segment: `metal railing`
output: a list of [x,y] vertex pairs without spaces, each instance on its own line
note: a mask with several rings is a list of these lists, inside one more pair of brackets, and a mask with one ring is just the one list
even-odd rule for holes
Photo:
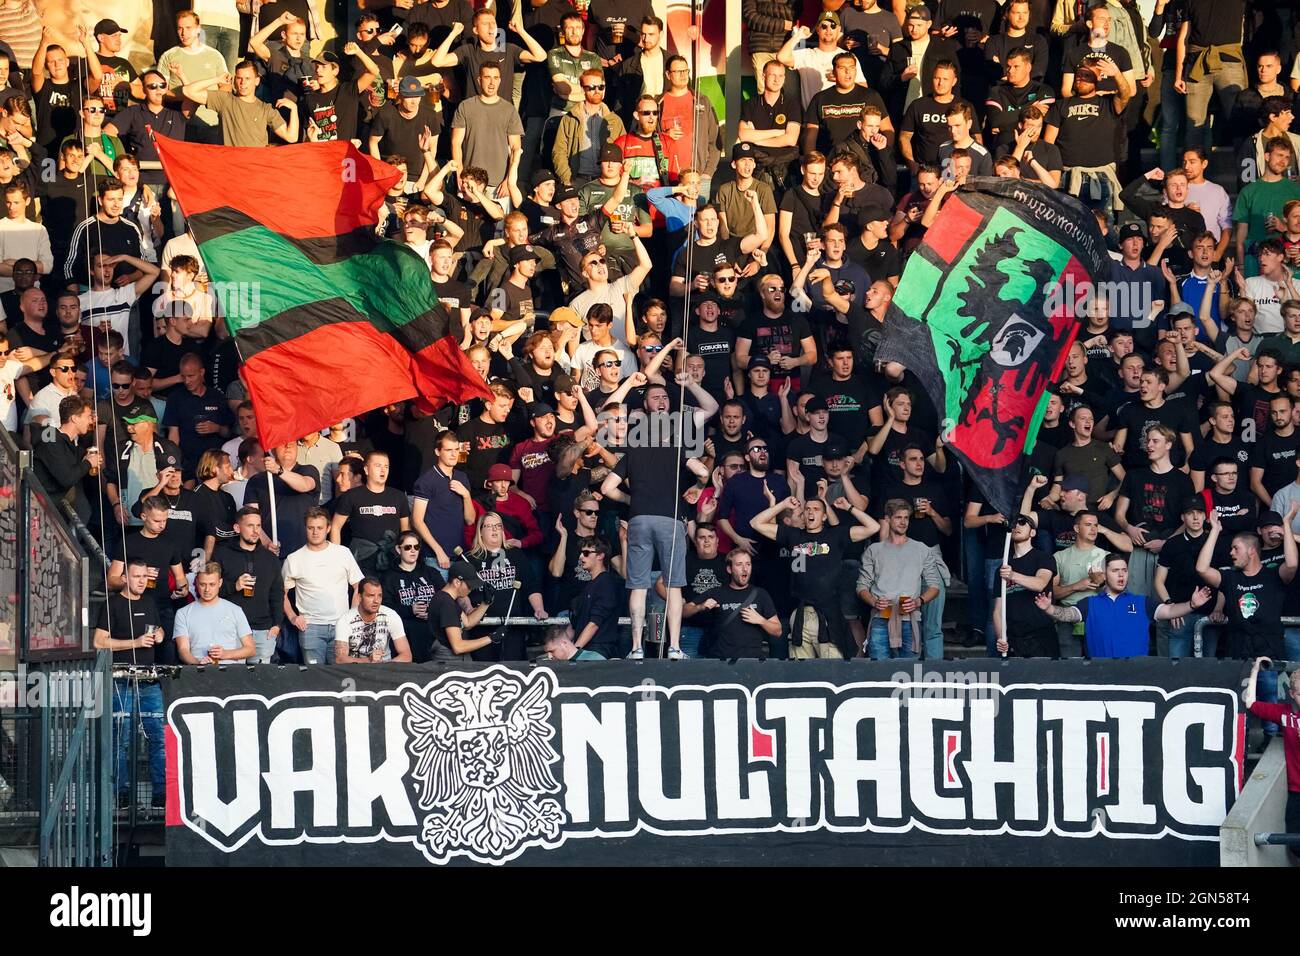
[[94,652],[89,638],[89,562],[86,551],[64,518],[63,503],[50,495],[31,472],[28,453],[20,451],[6,432],[0,428],[0,594],[13,596],[0,602],[0,829],[12,842],[35,844],[40,866],[104,866],[112,863],[111,772],[111,695],[108,652]]
[[[1204,637],[1203,632],[1206,627],[1227,627],[1226,622],[1211,622],[1208,616],[1202,616],[1197,619],[1194,625],[1193,646],[1193,656],[1199,658],[1204,656]],[[1300,617],[1285,616],[1281,618],[1282,627],[1300,627]]]

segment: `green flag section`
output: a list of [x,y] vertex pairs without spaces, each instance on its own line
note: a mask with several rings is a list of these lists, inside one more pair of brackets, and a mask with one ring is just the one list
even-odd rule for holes
[[1006,516],[1016,512],[1026,453],[1032,450],[1041,422],[1048,384],[1059,380],[1070,347],[1082,326],[1075,315],[1084,296],[1108,275],[1109,258],[1092,214],[1073,198],[1037,184],[1011,179],[975,178],[951,196],[906,266],[885,322],[876,360],[901,363],[917,375],[939,411],[946,444],[961,460],[993,508]]
[[[261,442],[269,448],[374,408],[415,397],[429,408],[489,395],[484,384],[450,337],[425,262],[408,247],[375,237],[376,213],[400,172],[344,143],[304,144],[267,150],[198,145],[159,138],[155,143],[226,313],[226,322],[242,358],[241,376],[255,405]],[[283,183],[293,183],[296,200],[286,199]]]

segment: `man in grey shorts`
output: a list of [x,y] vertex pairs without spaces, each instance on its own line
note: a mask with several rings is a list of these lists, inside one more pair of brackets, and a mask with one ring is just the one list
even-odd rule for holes
[[[602,484],[601,492],[612,500],[629,502],[627,578],[632,645],[630,659],[642,659],[647,594],[657,578],[654,569],[656,556],[666,582],[666,624],[669,640],[668,659],[684,659],[680,639],[687,544],[679,507],[679,470],[683,465],[707,481],[708,471],[696,456],[703,454],[704,424],[718,411],[717,401],[683,373],[677,377],[677,384],[684,387],[692,403],[691,414],[669,412],[670,401],[667,386],[653,383],[645,388],[642,408],[629,416],[627,436],[622,458]],[[631,494],[619,488],[626,482]]]

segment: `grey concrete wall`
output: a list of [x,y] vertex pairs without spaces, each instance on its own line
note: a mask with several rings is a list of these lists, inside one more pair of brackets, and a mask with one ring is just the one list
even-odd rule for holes
[[1284,846],[1255,846],[1253,836],[1259,832],[1282,832],[1285,828],[1284,818],[1287,796],[1284,745],[1281,737],[1273,739],[1220,829],[1220,865],[1224,867],[1295,867]]

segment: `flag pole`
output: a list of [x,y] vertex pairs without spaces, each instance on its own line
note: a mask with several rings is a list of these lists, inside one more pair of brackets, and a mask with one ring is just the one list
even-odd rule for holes
[[271,537],[272,543],[278,544],[277,518],[275,492],[272,473],[267,470],[266,474],[268,482],[268,495],[270,514]]
[[[1007,633],[1007,580],[998,575],[1001,582],[1001,601],[999,610],[1000,628],[1002,639],[1008,643],[1008,650],[1001,655],[1005,658],[1009,655],[1009,641]],[[1002,559],[1002,566],[1008,565],[1009,560],[1012,533],[1009,527],[1004,534],[1004,547]]]

